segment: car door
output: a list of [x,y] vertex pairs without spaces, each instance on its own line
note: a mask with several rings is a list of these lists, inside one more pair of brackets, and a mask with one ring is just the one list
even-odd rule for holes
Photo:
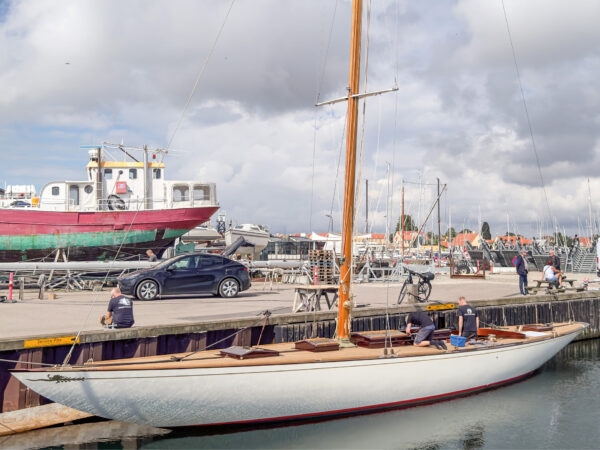
[[214,291],[217,289],[216,285],[221,279],[223,271],[223,258],[215,255],[204,254],[202,255],[198,255],[198,264],[200,285],[198,289],[202,291]]
[[200,284],[200,274],[197,268],[197,255],[190,255],[177,260],[165,269],[166,270],[163,293],[167,295],[170,294],[176,294],[193,293],[197,291],[197,288]]

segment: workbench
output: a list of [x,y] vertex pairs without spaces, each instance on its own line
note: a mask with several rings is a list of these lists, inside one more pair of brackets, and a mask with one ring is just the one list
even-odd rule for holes
[[[325,297],[328,309],[331,310],[333,306],[337,304],[339,288],[339,285],[303,285],[301,286],[296,286],[295,289],[294,301],[292,309],[293,312],[306,311],[321,311],[321,298]],[[329,295],[332,294],[332,298],[330,302]]]

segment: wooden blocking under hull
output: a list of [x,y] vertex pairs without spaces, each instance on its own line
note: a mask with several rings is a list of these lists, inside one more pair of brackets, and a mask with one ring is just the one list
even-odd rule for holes
[[220,353],[221,355],[237,359],[247,359],[267,357],[279,356],[279,352],[274,350],[259,348],[245,347],[233,346],[226,349],[221,350]]
[[295,348],[299,350],[303,350],[315,352],[319,352],[334,351],[339,349],[339,344],[336,340],[324,338],[315,338],[313,339],[306,339],[295,343]]

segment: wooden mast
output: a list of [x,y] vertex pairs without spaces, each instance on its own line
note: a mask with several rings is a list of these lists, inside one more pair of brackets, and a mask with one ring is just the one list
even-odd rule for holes
[[349,315],[352,303],[350,296],[352,253],[355,186],[356,150],[358,115],[358,97],[353,97],[359,93],[362,10],[362,0],[353,0],[351,38],[350,64],[348,94],[347,135],[344,200],[342,234],[342,242],[343,260],[340,272],[340,282],[338,320],[337,332],[339,340],[347,340],[350,332]]

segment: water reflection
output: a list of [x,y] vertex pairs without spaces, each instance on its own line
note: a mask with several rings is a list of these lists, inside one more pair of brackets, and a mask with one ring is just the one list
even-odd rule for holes
[[13,450],[47,448],[89,449],[94,448],[90,444],[106,442],[119,443],[119,448],[139,448],[146,442],[150,442],[152,438],[170,433],[171,430],[158,428],[115,421],[103,421],[50,428],[0,437],[0,448]]
[[[238,429],[220,430],[221,434],[209,434],[202,428],[178,429],[169,434],[114,442],[115,448],[136,448],[153,449],[176,448],[332,448],[448,449],[511,448],[596,448],[600,439],[600,410],[597,406],[600,400],[600,339],[571,344],[545,366],[538,375],[519,383],[472,396],[431,405],[333,420],[275,428],[256,428],[242,431]],[[80,441],[69,441],[68,449],[91,448]],[[105,429],[104,438],[111,437]],[[107,427],[105,422],[98,425]]]

